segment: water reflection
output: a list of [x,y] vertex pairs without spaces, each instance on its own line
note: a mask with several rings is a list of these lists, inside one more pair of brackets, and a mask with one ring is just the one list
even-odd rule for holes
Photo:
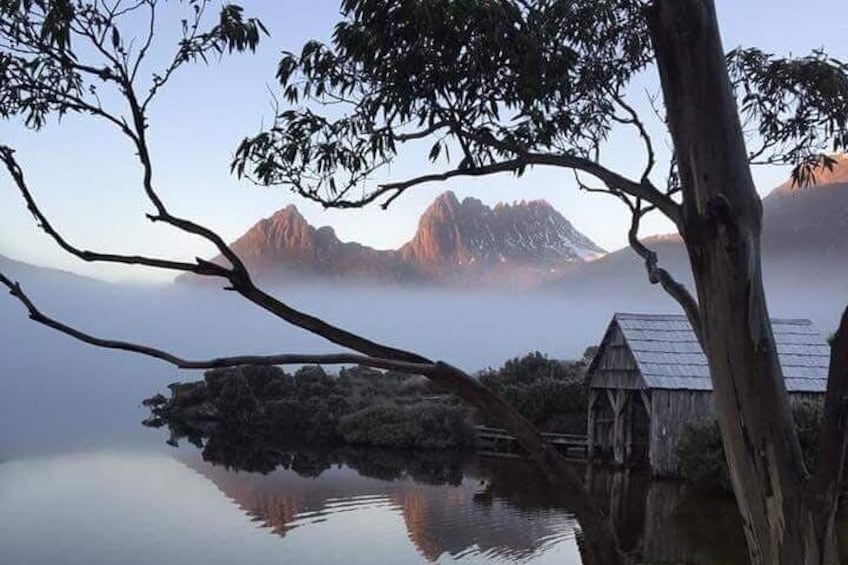
[[[545,497],[534,485],[539,484],[526,465],[512,463],[484,462],[460,457],[456,454],[405,454],[372,450],[364,451],[348,449],[334,452],[294,452],[289,466],[266,474],[236,473],[204,461],[199,457],[185,459],[186,464],[210,480],[248,515],[278,535],[285,536],[294,529],[313,527],[331,518],[380,509],[397,513],[402,517],[408,537],[420,555],[427,561],[477,559],[506,562],[515,561],[538,561],[550,551],[561,553],[573,544],[576,523],[567,509],[544,503]],[[310,463],[305,466],[297,462],[301,458]],[[379,539],[379,529],[373,534]]]
[[622,547],[642,564],[684,563],[694,565],[731,565],[747,563],[741,520],[732,499],[723,494],[701,492],[683,482],[652,480],[629,471],[611,472],[607,470],[594,471],[587,468],[587,481],[594,496],[603,504],[609,515]]
[[[543,558],[548,551],[568,545],[575,554],[582,554],[579,526],[565,503],[557,503],[531,465],[522,462],[474,458],[452,453],[403,453],[375,450],[344,449],[333,451],[288,451],[280,468],[267,474],[236,473],[197,457],[186,459],[186,463],[211,481],[252,518],[282,537],[293,528],[309,527],[338,514],[382,507],[402,515],[409,539],[423,558],[430,561],[484,557],[499,561],[535,561]],[[730,499],[703,496],[683,483],[650,480],[639,473],[586,469],[587,482],[596,498],[608,511],[624,550],[645,564],[688,563],[696,565],[745,564],[744,543],[738,516]],[[584,562],[576,555],[568,563]]]
[[[18,565],[158,564],[293,563],[303,564],[412,563],[422,562],[583,564],[581,532],[566,504],[557,504],[531,466],[520,462],[469,458],[451,454],[416,454],[347,449],[338,451],[296,450],[282,452],[287,463],[266,474],[240,471],[208,461],[195,449],[180,450],[170,456],[127,453],[90,454],[15,460],[0,464],[0,562]],[[741,537],[731,501],[702,500],[677,483],[650,482],[636,474],[586,473],[598,500],[608,508],[624,547],[642,563],[730,564],[744,562]]]
[[[219,426],[201,431],[169,422],[172,444],[186,437],[203,451],[182,460],[213,483],[249,517],[283,538],[293,530],[313,530],[329,520],[358,520],[361,513],[374,520],[373,531],[357,526],[361,533],[380,539],[379,523],[389,514],[401,515],[405,531],[420,557],[430,561],[463,561],[538,562],[587,563],[581,531],[566,501],[549,490],[532,465],[521,461],[482,459],[454,452],[400,452],[369,449],[292,449],[264,442],[264,434]],[[700,494],[684,484],[651,480],[635,472],[585,468],[587,485],[600,505],[607,510],[623,550],[643,564],[690,563],[696,565],[729,565],[745,563],[744,540],[738,515],[731,499]],[[329,543],[343,543],[337,537]]]

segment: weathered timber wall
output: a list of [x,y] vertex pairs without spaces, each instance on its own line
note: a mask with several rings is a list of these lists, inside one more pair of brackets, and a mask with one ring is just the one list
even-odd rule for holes
[[652,390],[651,395],[652,416],[650,424],[649,457],[653,474],[664,476],[673,476],[678,474],[677,446],[687,425],[712,421],[714,417],[711,392],[680,390]]
[[592,388],[633,389],[643,389],[644,385],[634,358],[618,326],[614,325],[610,330],[610,334],[606,339],[592,377],[591,384]]
[[[649,457],[653,474],[660,476],[677,476],[679,472],[679,463],[677,455],[677,447],[687,426],[691,424],[703,424],[712,422],[715,418],[711,392],[679,390],[651,390],[653,416],[650,423]],[[802,402],[821,402],[824,395],[804,393],[789,394],[790,404],[794,406]]]

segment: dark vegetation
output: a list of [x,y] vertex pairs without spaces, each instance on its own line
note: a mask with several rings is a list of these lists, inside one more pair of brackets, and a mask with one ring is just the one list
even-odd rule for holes
[[[246,460],[266,457],[255,452],[254,445],[350,444],[392,448],[431,449],[460,449],[473,444],[473,423],[494,424],[423,378],[362,367],[342,368],[337,375],[327,374],[320,366],[305,366],[291,374],[278,367],[245,366],[207,371],[203,381],[170,384],[171,398],[159,394],[145,401],[153,416],[144,423],[153,426],[169,425],[172,443],[184,438],[213,452],[220,446]],[[484,371],[479,378],[514,406],[534,424],[546,431],[580,433],[585,431],[586,394],[584,380],[586,362],[556,362],[537,352],[507,362],[501,369]]]
[[[717,421],[707,423],[691,424],[687,428],[678,446],[678,454],[680,461],[682,475],[700,486],[732,492],[732,488],[720,432]],[[807,470],[816,473],[819,450],[819,431],[822,425],[823,409],[820,403],[805,401],[793,406],[793,418]]]
[[514,407],[541,431],[561,433],[586,433],[587,390],[585,379],[588,358],[591,352],[587,350],[583,360],[577,362],[553,360],[538,352],[507,361],[501,369],[485,371],[480,377],[481,381]]
[[197,443],[214,430],[223,432],[219,439],[228,443],[258,437],[265,445],[330,444],[346,443],[397,448],[458,448],[467,444],[470,437],[466,409],[448,395],[436,394],[424,379],[391,372],[385,372],[359,367],[341,369],[338,375],[329,375],[319,366],[306,366],[291,374],[278,367],[242,367],[207,371],[202,382],[170,384],[171,399],[159,395],[144,402],[152,407],[153,418],[146,422],[152,425],[168,424],[176,435]]

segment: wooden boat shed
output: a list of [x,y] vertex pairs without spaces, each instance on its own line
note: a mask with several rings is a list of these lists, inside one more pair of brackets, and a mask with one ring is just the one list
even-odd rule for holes
[[[677,446],[688,424],[713,421],[712,387],[707,360],[685,316],[616,313],[611,321],[595,356],[588,369],[589,390],[588,411],[588,451],[590,458],[607,455],[618,465],[647,463],[655,475],[670,476],[678,474]],[[808,319],[773,319],[772,324],[779,356],[791,402],[821,399],[825,393],[830,347]]]

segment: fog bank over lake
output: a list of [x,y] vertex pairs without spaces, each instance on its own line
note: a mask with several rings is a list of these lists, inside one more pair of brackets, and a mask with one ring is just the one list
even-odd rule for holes
[[[644,284],[531,293],[508,293],[317,285],[274,292],[293,306],[378,341],[452,363],[472,372],[501,365],[505,360],[537,350],[559,359],[579,358],[586,347],[597,343],[614,311],[677,312],[677,308],[659,288]],[[106,443],[159,444],[163,437],[138,425],[147,413],[139,406],[140,400],[164,389],[169,382],[200,379],[199,372],[180,371],[164,363],[125,352],[96,349],[29,321],[22,306],[9,296],[0,297],[0,372],[0,459],[24,452],[76,449]],[[60,272],[20,267],[13,273],[45,313],[97,336],[148,343],[187,358],[208,358],[225,355],[295,352],[322,354],[340,349],[280,321],[230,292],[188,285],[136,287],[105,284]],[[810,317],[827,336],[847,298],[839,296],[837,285],[803,288],[784,282],[775,284],[771,299],[772,316]]]

